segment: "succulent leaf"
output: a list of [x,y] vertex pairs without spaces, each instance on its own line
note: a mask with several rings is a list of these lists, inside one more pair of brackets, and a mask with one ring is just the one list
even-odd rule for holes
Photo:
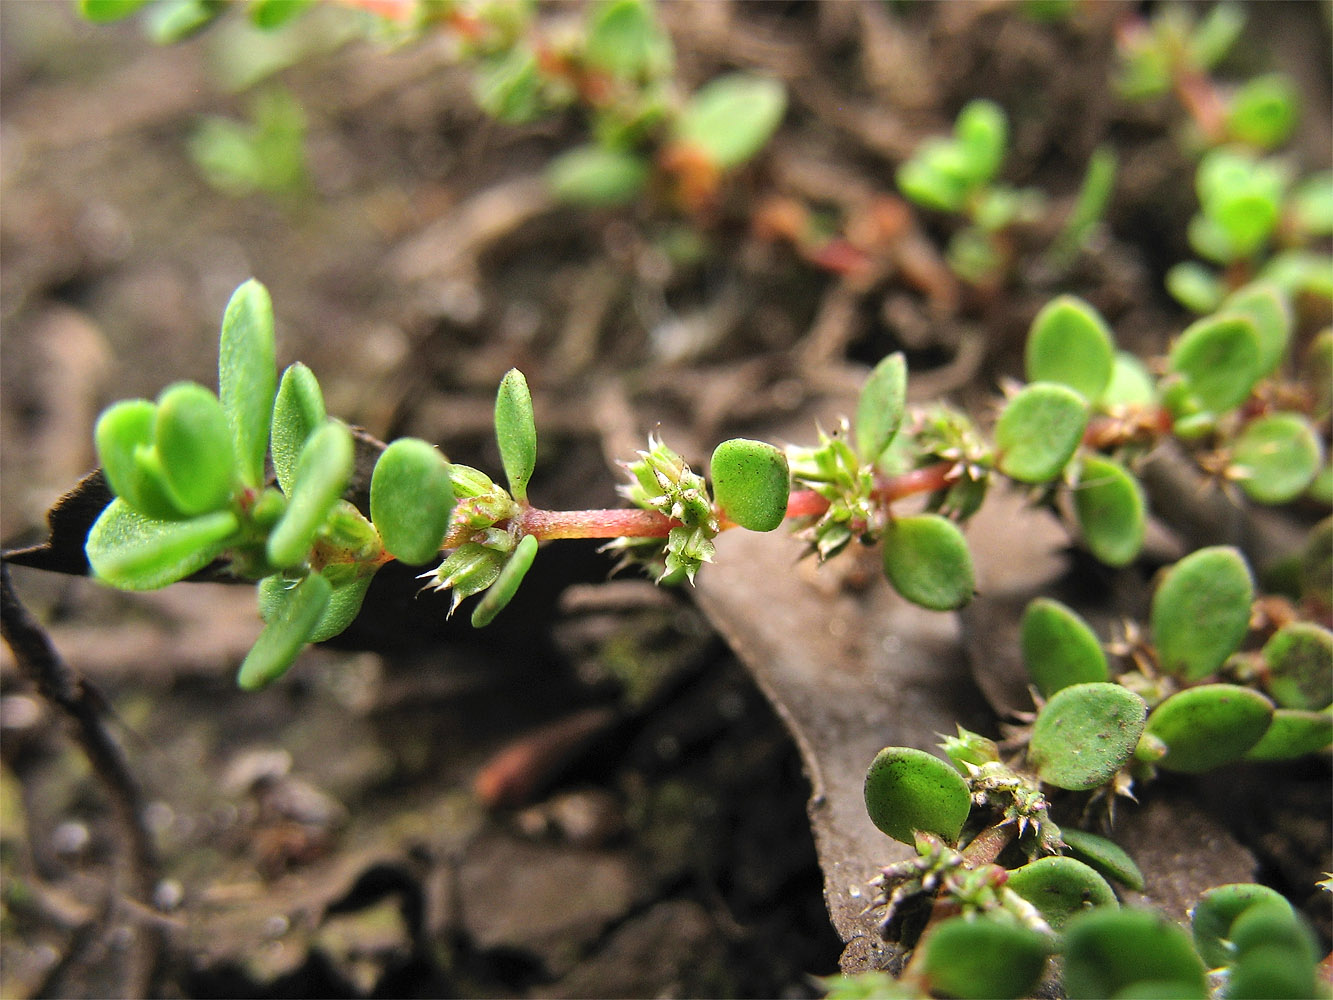
[[1026,386],[1008,401],[997,422],[994,435],[999,454],[998,467],[1003,473],[1021,482],[1042,483],[1056,479],[1074,453],[1083,435],[1088,416],[1088,405],[1081,395],[1066,386],[1048,382],[1036,382]]
[[1072,917],[1091,907],[1118,907],[1118,901],[1112,888],[1095,869],[1081,861],[1066,856],[1051,856],[1038,859],[1009,872],[1006,886],[1035,906],[1053,930],[1061,931]]
[[1240,553],[1232,547],[1216,546],[1198,550],[1178,562],[1164,574],[1153,595],[1150,618],[1153,637],[1162,670],[1188,681],[1197,681],[1215,672],[1229,656],[1238,649],[1248,630],[1254,591],[1249,569]]
[[511,555],[500,570],[497,578],[478,603],[471,617],[471,624],[476,628],[485,627],[508,605],[534,561],[539,545],[535,536],[525,535],[519,542]]
[[1168,367],[1183,378],[1190,392],[1205,410],[1214,413],[1227,412],[1245,401],[1262,373],[1263,360],[1254,321],[1242,312],[1206,317],[1197,321],[1184,331],[1171,350]]
[[1068,686],[1056,692],[1042,708],[1037,716],[1028,750],[1028,760],[1042,780],[1057,787],[1077,791],[1090,790],[1108,782],[1132,757],[1147,718],[1147,705],[1140,696],[1114,683],[1093,682]]
[[1115,349],[1111,333],[1097,310],[1085,301],[1070,295],[1063,295],[1051,301],[1038,313],[1031,326],[1025,349],[1025,369],[1029,382],[1046,381],[1068,386],[1093,403],[1099,400],[1110,382],[1114,365]]
[[1172,695],[1154,709],[1147,722],[1147,731],[1167,745],[1167,753],[1156,763],[1164,769],[1190,773],[1203,772],[1238,760],[1259,741],[1272,722],[1274,708],[1267,698],[1252,689],[1229,684],[1208,684],[1185,689]]
[[1279,504],[1293,500],[1309,487],[1323,464],[1323,448],[1317,433],[1306,418],[1296,413],[1280,412],[1265,415],[1249,422],[1235,441],[1228,476],[1239,481],[1242,489],[1258,503]]
[[277,480],[284,493],[290,494],[300,453],[310,434],[324,423],[327,415],[321,389],[314,373],[304,364],[296,362],[285,370],[279,384],[273,410],[271,432],[271,453]]
[[1267,689],[1280,707],[1311,710],[1327,708],[1333,701],[1333,632],[1311,622],[1295,622],[1283,626],[1265,644],[1262,653],[1268,672]]
[[963,999],[1014,998],[1028,996],[1042,976],[1051,947],[1049,938],[1036,930],[984,916],[975,919],[959,916],[944,921],[930,931],[924,942],[923,971],[932,991]]
[[183,520],[164,521],[148,518],[136,511],[122,498],[117,498],[104,509],[88,533],[85,551],[94,575],[107,583],[124,590],[146,590],[157,589],[182,579],[206,566],[237,539],[240,525],[236,515],[227,509]]
[[927,752],[905,747],[888,747],[878,753],[867,771],[864,793],[867,810],[876,827],[891,837],[905,844],[914,844],[916,830],[932,833],[952,844],[956,842],[970,811],[971,801],[967,784],[952,765]]
[[710,463],[715,501],[727,518],[743,528],[756,531],[771,531],[782,524],[786,516],[790,487],[790,473],[785,453],[768,443],[738,438],[721,442],[714,451]]
[[265,464],[276,385],[274,320],[271,300],[267,288],[251,278],[236,289],[225,310],[221,330],[219,361],[219,396],[231,427],[234,456],[240,481],[256,490],[264,485]]
[[900,351],[883,358],[873,370],[862,387],[858,401],[853,429],[853,438],[858,457],[865,463],[873,463],[886,449],[897,433],[902,421],[906,399],[907,379],[906,360]]
[[190,517],[221,509],[228,504],[236,479],[231,434],[226,414],[219,400],[211,391],[195,383],[183,382],[169,387],[159,396],[154,427],[154,440],[170,494],[177,508]]
[[1204,966],[1185,931],[1169,919],[1146,910],[1097,908],[1071,919],[1063,934],[1063,984],[1069,1000],[1100,1000],[1105,997],[1129,995],[1126,991],[1138,986],[1149,989],[1138,996],[1187,997],[1204,1000],[1209,996]]
[[1042,695],[1048,698],[1060,690],[1075,684],[1108,681],[1109,671],[1106,656],[1096,635],[1084,620],[1069,607],[1053,599],[1041,597],[1028,603],[1020,623],[1020,644],[1024,661],[1030,676]]
[[178,520],[184,517],[170,494],[159,462],[146,460],[153,455],[153,438],[157,405],[145,398],[116,402],[101,414],[95,426],[94,437],[98,457],[109,486],[114,493],[144,517],[159,520]]
[[346,489],[353,470],[355,457],[352,437],[346,426],[335,420],[329,419],[307,439],[297,464],[287,508],[269,536],[267,543],[268,558],[276,568],[298,567],[308,559],[311,547],[319,531]]
[[290,595],[267,623],[242,663],[238,675],[238,685],[245,690],[257,690],[275,681],[289,669],[301,651],[316,632],[331,601],[333,587],[322,574],[314,571],[295,584]]
[[1107,879],[1113,879],[1134,890],[1142,891],[1145,885],[1142,873],[1129,854],[1115,842],[1093,833],[1075,828],[1062,828],[1061,837],[1071,852]]
[[883,565],[886,576],[897,592],[909,601],[932,610],[954,610],[970,602],[975,590],[974,574],[970,552],[961,532],[954,523],[939,515],[924,514],[894,519],[886,528],[883,538]]
[[781,121],[786,109],[786,92],[782,83],[774,78],[751,73],[738,72],[714,79],[696,91],[683,110],[676,126],[676,137],[680,142],[703,152],[714,166],[725,171],[738,166],[756,155],[765,145]]
[[1085,542],[1095,557],[1107,565],[1115,567],[1127,566],[1137,557],[1142,548],[1146,532],[1145,503],[1142,490],[1136,478],[1115,460],[1089,454],[1082,462],[1072,494],[1073,508]]
[[495,428],[503,465],[512,497],[521,504],[526,504],[528,483],[535,467],[537,451],[537,439],[531,394],[526,379],[518,369],[510,369],[503,378],[497,394],[495,409]]
[[448,465],[439,450],[420,438],[401,438],[390,444],[380,456],[373,470],[370,491],[370,514],[386,551],[403,562],[416,565],[427,563],[436,558],[448,528],[454,503]]

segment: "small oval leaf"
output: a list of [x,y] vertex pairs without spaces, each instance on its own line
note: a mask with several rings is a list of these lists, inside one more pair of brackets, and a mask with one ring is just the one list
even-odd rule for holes
[[301,565],[307,560],[315,537],[348,485],[354,466],[355,456],[352,436],[343,424],[330,419],[310,436],[303,449],[295,472],[292,491],[287,508],[269,536],[267,544],[268,559],[276,568],[289,568]]
[[271,453],[277,481],[284,493],[290,493],[301,450],[310,434],[324,423],[327,416],[322,392],[314,372],[298,361],[286,369],[279,384],[273,410],[271,432]]
[[1213,673],[1238,649],[1248,630],[1254,591],[1248,566],[1240,552],[1231,547],[1215,546],[1198,550],[1178,562],[1164,574],[1153,595],[1150,616],[1151,627],[1160,665],[1164,671],[1188,681],[1196,681]]
[[[327,567],[321,573],[331,584],[330,602],[307,641],[311,643],[321,642],[341,634],[357,617],[374,573],[359,572],[343,573],[343,579],[337,581],[333,578],[340,567]],[[295,582],[277,574],[263,578],[258,585],[259,605],[262,620],[267,623],[280,615],[295,591]]]
[[1269,887],[1252,883],[1234,883],[1211,888],[1202,894],[1190,914],[1194,941],[1200,955],[1210,968],[1219,968],[1230,964],[1236,954],[1230,945],[1233,924],[1240,916],[1253,908],[1274,908],[1287,911],[1291,908],[1284,896]]
[[1238,760],[1259,741],[1271,723],[1275,709],[1266,697],[1251,689],[1229,684],[1207,684],[1179,691],[1158,705],[1149,716],[1146,730],[1166,744],[1167,752],[1156,762],[1162,769],[1190,773],[1203,772]]
[[773,78],[750,73],[734,73],[711,80],[695,93],[682,112],[676,126],[677,140],[702,151],[713,165],[723,170],[733,168],[750,159],[762,149],[778,126],[786,110],[786,92],[782,83]]
[[1222,311],[1247,317],[1253,323],[1259,348],[1258,370],[1261,376],[1266,376],[1275,371],[1286,355],[1293,329],[1294,319],[1288,297],[1275,283],[1268,281],[1256,281],[1244,286],[1227,297],[1221,305]]
[[403,562],[417,565],[426,563],[436,558],[448,528],[454,501],[447,463],[439,451],[423,439],[403,438],[393,442],[381,454],[373,470],[370,491],[370,514],[386,551]]
[[497,394],[494,417],[497,440],[511,495],[520,503],[526,503],[527,486],[535,466],[537,451],[537,439],[531,394],[526,379],[518,369],[510,369],[503,378]]
[[546,169],[547,182],[555,196],[564,201],[588,206],[612,206],[626,204],[642,193],[650,175],[650,167],[643,157],[628,151],[589,145],[569,150],[554,159]]
[[1097,310],[1087,302],[1071,295],[1064,295],[1053,300],[1038,313],[1031,326],[1025,350],[1025,367],[1029,382],[1047,381],[1068,386],[1093,403],[1099,400],[1110,382],[1114,365],[1115,351],[1111,332]]
[[1205,410],[1215,413],[1230,411],[1246,400],[1261,374],[1260,348],[1254,322],[1245,314],[1225,314],[1202,318],[1186,329],[1172,348],[1169,357],[1169,368],[1183,377],[1191,393]]
[[900,352],[895,352],[881,360],[868,377],[860,392],[853,429],[853,438],[858,456],[863,463],[871,464],[883,453],[897,433],[903,417],[907,390],[907,370],[905,356]]
[[145,399],[119,401],[104,411],[95,425],[94,436],[96,451],[108,484],[113,492],[144,517],[160,520],[179,520],[184,516],[169,493],[159,465],[152,463],[146,464],[140,457],[146,452],[152,452],[154,428],[156,420],[156,404]]
[[1136,478],[1115,460],[1089,455],[1083,460],[1072,494],[1073,507],[1085,542],[1094,556],[1109,566],[1121,567],[1133,562],[1142,549],[1146,532],[1145,503],[1142,490]]
[[1324,750],[1333,744],[1333,715],[1328,710],[1312,711],[1293,709],[1277,709],[1268,728],[1258,742],[1244,754],[1244,760],[1261,761],[1290,760]]
[[242,663],[236,679],[243,690],[257,690],[275,681],[287,671],[314,634],[330,603],[333,587],[322,574],[315,572],[309,574],[293,587],[278,611],[266,625]]
[[1020,925],[986,917],[977,918],[958,916],[944,921],[930,931],[923,943],[922,969],[932,992],[970,1000],[987,1000],[991,998],[1017,998],[1030,995],[1045,970],[1050,947],[1049,939],[1039,932]]
[[1323,449],[1319,437],[1307,419],[1296,413],[1280,412],[1265,415],[1249,422],[1235,441],[1228,476],[1239,481],[1243,490],[1255,501],[1266,504],[1280,504],[1296,499],[1313,481],[1323,462]]
[[1059,690],[1077,684],[1107,681],[1109,676],[1107,659],[1098,638],[1082,617],[1061,602],[1048,598],[1037,598],[1028,604],[1020,623],[1020,644],[1023,658],[1031,679],[1043,696],[1049,698]]
[[909,601],[932,610],[954,610],[970,602],[975,590],[974,573],[970,552],[962,533],[954,523],[939,515],[925,514],[894,519],[888,526],[883,536],[883,565],[886,576],[897,592]]
[[232,430],[234,456],[241,481],[252,488],[262,488],[265,478],[265,464],[276,383],[274,320],[271,300],[267,288],[251,278],[237,288],[226,307],[221,328],[219,363],[219,396]]
[[868,813],[875,826],[894,839],[909,845],[914,843],[916,830],[932,833],[951,843],[956,843],[972,806],[967,784],[952,765],[927,752],[906,747],[888,747],[878,752],[866,773],[864,796]]
[[155,422],[155,442],[170,493],[176,505],[183,513],[193,516],[220,509],[229,503],[235,480],[235,473],[231,434],[226,415],[218,398],[201,385],[186,382],[169,386],[159,397]]
[[539,545],[535,535],[525,535],[515,548],[513,553],[504,564],[494,582],[479,601],[471,617],[471,624],[476,628],[485,627],[508,605],[534,561]]
[[743,528],[756,531],[771,531],[782,524],[786,516],[790,487],[790,474],[786,456],[780,449],[763,442],[737,438],[722,442],[713,453],[710,466],[715,500],[727,518]]
[[1005,475],[1024,483],[1044,483],[1058,478],[1081,441],[1088,417],[1088,405],[1081,395],[1066,386],[1047,382],[1038,382],[1026,386],[1007,402],[997,422],[994,435],[999,454],[998,467]]
[[1102,876],[1088,864],[1066,856],[1051,856],[1038,859],[1011,871],[1006,886],[1035,906],[1054,931],[1061,931],[1072,917],[1092,907],[1118,907],[1118,901],[1112,888]]
[[240,525],[232,511],[222,510],[185,520],[163,521],[147,518],[131,508],[123,498],[118,498],[104,509],[88,533],[85,551],[94,574],[103,581],[124,590],[146,590],[157,589],[182,579],[205,567],[237,538]]
[[1151,991],[1138,996],[1189,997],[1204,1000],[1209,996],[1203,964],[1185,931],[1172,920],[1146,910],[1099,908],[1073,918],[1063,932],[1063,985],[1069,1000],[1103,1000],[1107,997],[1124,995],[1138,984],[1154,984]]
[[1268,672],[1267,689],[1278,705],[1285,708],[1313,710],[1326,708],[1333,703],[1333,632],[1311,622],[1294,622],[1282,627],[1265,644],[1262,653]]
[[1079,829],[1062,828],[1061,837],[1071,852],[1108,879],[1113,879],[1134,890],[1142,891],[1145,885],[1142,873],[1131,857],[1119,845],[1104,837]]
[[1044,781],[1057,787],[1077,791],[1090,790],[1108,782],[1132,757],[1147,718],[1147,705],[1140,696],[1117,684],[1094,682],[1062,688],[1042,707],[1035,722],[1028,750],[1028,762]]

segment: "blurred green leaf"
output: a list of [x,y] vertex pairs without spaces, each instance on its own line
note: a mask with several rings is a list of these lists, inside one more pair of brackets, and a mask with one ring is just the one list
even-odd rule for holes
[[[373,572],[350,564],[337,564],[325,568],[321,573],[330,583],[331,589],[329,602],[306,642],[311,643],[321,642],[341,634],[356,619],[373,576]],[[275,574],[264,578],[258,586],[260,615],[266,624],[285,613],[286,606],[296,592],[296,581]]]
[[958,916],[943,921],[929,931],[921,946],[924,950],[922,969],[932,991],[964,999],[1017,998],[1030,995],[1045,969],[1051,944],[1045,935],[1026,927],[983,916],[977,918]]
[[1114,683],[1094,682],[1073,685],[1057,691],[1038,712],[1028,750],[1028,761],[1043,781],[1057,787],[1077,791],[1089,790],[1107,783],[1132,757],[1147,718],[1147,705],[1140,696]]
[[530,390],[523,374],[517,369],[510,369],[502,379],[497,395],[494,420],[497,440],[511,495],[521,504],[527,503],[527,486],[535,466],[537,451],[537,438]]
[[1246,494],[1259,503],[1278,504],[1294,500],[1312,483],[1324,460],[1322,444],[1313,426],[1301,414],[1279,412],[1265,415],[1247,423],[1233,445],[1231,466],[1226,470],[1229,477],[1238,481]]
[[1033,600],[1027,606],[1020,622],[1020,648],[1030,677],[1042,695],[1048,698],[1061,689],[1076,684],[1106,681],[1110,677],[1106,656],[1094,632],[1082,618],[1069,607],[1053,599],[1042,597]]
[[401,438],[391,443],[380,455],[373,470],[370,491],[370,514],[386,551],[403,562],[415,565],[424,564],[436,558],[448,528],[454,503],[448,465],[439,451],[424,440],[413,438]]
[[124,590],[146,590],[157,589],[180,580],[205,567],[237,540],[240,526],[235,514],[228,510],[217,511],[186,520],[162,521],[147,518],[133,510],[123,499],[117,498],[103,510],[87,536],[85,551],[94,574],[107,583]]
[[642,0],[611,0],[594,5],[590,12],[586,37],[585,58],[589,66],[623,79],[645,81],[667,76],[672,72],[674,59],[670,39],[658,23],[653,5]]
[[1111,380],[1115,350],[1111,333],[1097,310],[1086,302],[1071,295],[1063,295],[1051,301],[1037,314],[1030,328],[1025,351],[1025,368],[1028,381],[1057,383],[1073,389],[1090,402],[1098,401]]
[[563,201],[590,206],[613,206],[626,204],[643,193],[650,175],[650,167],[645,158],[632,152],[591,145],[586,145],[563,152],[548,165],[546,175],[552,192]]
[[983,98],[971,101],[962,108],[955,122],[954,134],[966,160],[969,175],[976,185],[986,184],[992,180],[1002,164],[1007,151],[1008,139],[1008,121],[1004,111],[998,104]]
[[711,80],[697,91],[686,105],[676,125],[676,138],[682,143],[701,150],[716,167],[725,171],[740,165],[761,151],[777,128],[786,110],[786,92],[782,83],[776,79],[751,73],[734,73]]
[[1199,314],[1209,313],[1218,308],[1225,294],[1225,283],[1214,271],[1196,261],[1185,261],[1172,266],[1166,274],[1165,283],[1168,292],[1185,307]]
[[1291,906],[1279,892],[1266,886],[1252,883],[1234,883],[1211,888],[1202,894],[1190,914],[1194,941],[1200,955],[1210,968],[1220,968],[1230,964],[1236,955],[1231,945],[1232,928],[1237,918],[1252,908],[1272,908],[1289,911]]
[[1165,572],[1154,593],[1150,613],[1151,627],[1161,670],[1190,682],[1199,680],[1217,671],[1228,657],[1238,649],[1248,630],[1254,591],[1249,567],[1235,548],[1218,546],[1200,549],[1181,560]]
[[897,592],[907,600],[931,610],[953,610],[970,602],[975,589],[972,561],[966,542],[956,525],[940,515],[924,514],[897,518],[890,522],[883,535],[883,565],[886,576]]
[[1137,557],[1143,546],[1146,530],[1145,501],[1138,480],[1116,461],[1096,456],[1088,456],[1082,461],[1072,495],[1075,514],[1088,548],[1102,563],[1117,567],[1129,565]]
[[1147,406],[1155,401],[1156,393],[1154,380],[1144,363],[1131,353],[1117,350],[1114,360],[1111,379],[1102,396],[1102,406]]
[[1169,357],[1170,370],[1181,375],[1191,392],[1205,409],[1214,413],[1228,412],[1246,400],[1261,374],[1262,357],[1254,322],[1244,314],[1221,314],[1200,319],[1186,329],[1172,347]]
[[142,7],[148,0],[78,0],[78,9],[81,15],[88,20],[101,23],[116,21],[129,16]]
[[307,439],[298,461],[288,505],[281,518],[270,534],[267,543],[268,558],[274,566],[281,568],[297,567],[305,563],[318,533],[348,485],[355,462],[354,446],[351,434],[342,423],[329,419]]
[[541,92],[541,82],[535,53],[528,47],[516,45],[505,52],[482,60],[477,67],[474,77],[474,91],[478,104],[490,115],[499,121],[510,124],[521,124],[536,119],[544,110]]
[[1251,689],[1229,684],[1207,684],[1178,691],[1155,708],[1148,718],[1146,730],[1166,744],[1167,752],[1157,763],[1162,769],[1197,774],[1238,760],[1260,740],[1272,721],[1274,709],[1266,697]]
[[173,44],[188,39],[212,23],[222,12],[225,6],[222,0],[158,0],[149,11],[147,19],[149,36],[158,44]]
[[1291,195],[1290,209],[1301,229],[1310,236],[1325,236],[1333,234],[1333,171],[1326,170],[1314,174],[1300,181]]
[[264,30],[272,30],[287,24],[312,5],[313,0],[249,0],[248,13],[252,24]]
[[1126,991],[1138,984],[1152,984],[1150,997],[1191,997],[1202,1000],[1209,998],[1204,967],[1184,930],[1167,918],[1145,910],[1097,908],[1073,918],[1063,934],[1063,984],[1069,1000],[1104,1000],[1108,997],[1130,995]]
[[1246,13],[1240,4],[1232,2],[1220,2],[1207,10],[1188,36],[1188,53],[1195,65],[1201,69],[1211,69],[1229,52],[1243,30],[1246,22]]
[[237,680],[243,690],[257,690],[280,678],[292,665],[299,654],[314,634],[331,601],[333,587],[322,574],[313,571],[296,584],[275,615],[267,623],[241,665]]
[[1013,479],[1029,483],[1047,482],[1058,478],[1081,441],[1088,417],[1088,405],[1083,396],[1066,386],[1048,382],[1037,382],[1027,385],[1007,402],[996,424],[994,438],[999,453],[998,468]]
[[1235,139],[1263,150],[1271,149],[1284,143],[1295,128],[1300,116],[1299,95],[1290,77],[1282,73],[1272,73],[1251,78],[1233,95],[1227,110],[1228,133]]
[[539,545],[537,539],[531,535],[525,535],[519,542],[511,555],[501,568],[495,581],[481,598],[471,615],[471,624],[476,628],[485,627],[509,604],[534,561]]
[[265,480],[265,463],[276,384],[274,321],[271,301],[267,288],[251,278],[236,289],[225,310],[221,331],[219,362],[219,395],[231,428],[235,460],[241,482],[254,489],[262,488]]
[[168,387],[159,397],[154,428],[155,445],[160,456],[168,490],[176,506],[185,514],[193,516],[220,509],[229,503],[236,479],[230,427],[221,403],[212,392],[195,383],[183,382]]
[[790,473],[785,453],[768,443],[738,438],[721,442],[713,452],[710,467],[715,501],[727,518],[743,528],[756,531],[772,531],[782,524],[786,516],[790,487]]
[[1259,360],[1258,369],[1261,376],[1272,374],[1286,357],[1294,321],[1288,296],[1273,282],[1255,281],[1239,289],[1227,297],[1220,307],[1225,313],[1245,316],[1253,323],[1259,348]]
[[1333,715],[1327,709],[1319,711],[1279,708],[1274,712],[1272,722],[1257,743],[1244,753],[1244,759],[1252,761],[1277,761],[1290,760],[1322,751],[1333,745]]
[[875,826],[892,838],[908,845],[914,844],[916,831],[930,832],[955,845],[972,806],[967,784],[952,765],[927,752],[907,747],[887,747],[877,754],[867,771],[864,794],[867,811]]
[[1268,674],[1266,687],[1280,707],[1299,709],[1322,709],[1333,703],[1333,632],[1312,622],[1292,622],[1279,629],[1264,645],[1262,653]]

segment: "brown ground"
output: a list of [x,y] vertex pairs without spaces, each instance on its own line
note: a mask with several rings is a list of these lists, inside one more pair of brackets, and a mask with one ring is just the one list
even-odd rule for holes
[[[1104,310],[1123,346],[1151,354],[1185,323],[1160,288],[1164,268],[1185,255],[1184,224],[1194,207],[1172,106],[1128,109],[1106,87],[1117,4],[1088,3],[1066,24],[1040,25],[1005,4],[666,3],[684,79],[692,86],[729,67],[762,67],[788,81],[792,107],[769,154],[737,181],[697,263],[675,263],[663,250],[681,231],[667,211],[581,212],[551,206],[540,184],[541,166],[580,134],[572,119],[516,128],[485,120],[439,38],[396,50],[307,33],[308,55],[280,76],[308,113],[311,190],[301,199],[227,198],[200,180],[184,149],[199,114],[245,112],[217,68],[227,45],[247,45],[226,24],[185,45],[154,49],[133,26],[81,25],[63,3],[1,3],[0,415],[0,537],[11,545],[38,530],[48,505],[93,465],[89,429],[101,406],[181,379],[214,380],[217,320],[233,287],[255,274],[274,294],[281,364],[300,358],[320,375],[332,411],[384,438],[411,433],[439,443],[455,460],[498,470],[489,423],[495,383],[511,365],[533,383],[542,446],[532,499],[549,508],[614,505],[615,469],[660,421],[675,446],[697,462],[723,434],[810,440],[813,415],[836,418],[865,363],[906,348],[917,399],[946,395],[983,407],[1039,304],[1071,289]],[[68,663],[96,690],[143,797],[160,864],[154,911],[124,903],[125,832],[61,719],[3,662],[0,860],[4,877],[0,994],[26,995],[351,996],[804,996],[837,967],[844,937],[857,941],[853,902],[873,866],[854,794],[865,745],[929,744],[948,718],[994,732],[959,650],[1015,620],[1001,599],[1044,579],[1033,545],[1002,519],[975,529],[1001,619],[922,619],[864,589],[856,567],[792,574],[789,551],[740,546],[693,600],[626,578],[601,586],[611,564],[590,544],[566,543],[545,553],[506,619],[477,634],[405,574],[386,571],[347,641],[308,653],[289,681],[259,696],[236,691],[232,672],[259,628],[249,588],[204,584],[124,596],[75,578],[16,568],[14,582]],[[998,99],[1019,124],[1005,178],[1068,200],[1097,144],[1115,141],[1123,163],[1107,234],[1060,282],[1024,266],[998,295],[908,281],[936,269],[946,225],[928,218],[894,263],[866,280],[839,279],[752,235],[745,214],[768,193],[791,194],[845,219],[892,190],[891,169],[973,95]],[[1309,872],[1328,869],[1328,768],[1318,760],[1274,780],[1258,772],[1193,786],[1182,813],[1151,798],[1129,828],[1178,892],[1254,872],[1305,900]],[[1242,65],[1287,68],[1311,94],[1296,155],[1328,166],[1328,27],[1315,4],[1258,4]],[[1267,793],[1237,822],[1236,787]],[[478,794],[505,778],[506,802],[487,810]],[[1191,837],[1214,838],[1207,851],[1173,850]]]

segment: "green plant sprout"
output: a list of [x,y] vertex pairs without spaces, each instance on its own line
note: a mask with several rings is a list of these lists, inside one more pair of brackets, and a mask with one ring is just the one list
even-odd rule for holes
[[[418,440],[395,441],[378,454],[365,513],[344,499],[355,462],[355,440],[345,425],[327,415],[317,377],[297,362],[276,379],[272,304],[264,287],[253,280],[236,289],[222,322],[218,395],[189,382],[170,386],[155,400],[129,400],[110,407],[96,423],[95,442],[106,480],[116,497],[90,531],[85,549],[96,577],[124,589],[151,589],[185,578],[222,557],[238,576],[258,580],[265,631],[240,670],[243,687],[259,687],[284,673],[306,643],[334,637],[353,621],[376,570],[392,559],[420,565],[447,554],[425,577],[433,589],[452,591],[451,613],[462,600],[488,591],[471,618],[480,628],[504,610],[545,540],[601,537],[628,562],[644,563],[663,583],[688,581],[715,555],[714,538],[729,526],[769,532],[788,520],[822,560],[857,542],[881,545],[884,574],[902,597],[927,608],[950,611],[970,601],[974,588],[971,556],[959,525],[978,509],[997,476],[1034,490],[1037,501],[1054,505],[1064,495],[1086,547],[1108,565],[1127,565],[1142,548],[1147,514],[1143,491],[1131,470],[1136,459],[1172,432],[1197,452],[1202,467],[1235,482],[1258,503],[1283,503],[1306,492],[1324,467],[1324,444],[1314,425],[1328,415],[1250,405],[1286,351],[1290,324],[1283,298],[1274,287],[1252,286],[1224,312],[1196,323],[1180,335],[1157,387],[1138,363],[1116,351],[1108,328],[1093,308],[1071,296],[1054,299],[1033,321],[1024,361],[1031,382],[1009,395],[994,425],[992,443],[961,413],[938,405],[908,412],[906,363],[899,353],[881,360],[864,384],[853,419],[806,448],[732,438],[713,451],[710,483],[660,439],[627,465],[629,510],[549,511],[531,506],[527,491],[537,458],[537,435],[529,386],[517,369],[505,375],[496,397],[495,424],[507,488]],[[920,513],[895,513],[892,504],[913,495],[926,497]],[[274,483],[265,481],[266,455],[271,455]]]
[[[1070,998],[1115,995],[1131,984],[1148,983],[1138,995],[1207,997],[1203,971],[1221,968],[1222,996],[1317,996],[1314,937],[1281,895],[1258,885],[1233,885],[1210,890],[1193,910],[1194,942],[1155,916],[1119,908],[1113,882],[1142,891],[1144,878],[1127,853],[1101,835],[1056,825],[1049,816],[1052,796],[1087,792],[1111,802],[1160,770],[1199,773],[1243,760],[1289,760],[1333,746],[1333,632],[1312,623],[1293,621],[1273,630],[1262,646],[1243,653],[1255,597],[1249,569],[1234,548],[1199,549],[1164,573],[1152,597],[1150,643],[1133,627],[1133,640],[1109,646],[1132,666],[1113,678],[1106,653],[1090,626],[1070,608],[1046,597],[1030,603],[1021,623],[1021,649],[1041,702],[1033,720],[1006,742],[1019,752],[1006,760],[995,742],[961,728],[941,743],[946,759],[909,747],[887,747],[870,763],[865,782],[866,809],[874,824],[890,837],[915,847],[917,857],[882,869],[871,908],[882,908],[881,933],[916,948],[900,982],[865,995],[1025,996],[1038,986],[1050,954],[1063,954],[1064,989]],[[1027,860],[1007,868],[999,860],[1016,843]],[[854,984],[834,984],[831,996],[856,996]],[[1129,946],[1143,934],[1155,938],[1143,951]],[[1135,963],[1110,960],[1114,954],[1135,955]],[[1166,981],[1189,988],[1158,992]]]

